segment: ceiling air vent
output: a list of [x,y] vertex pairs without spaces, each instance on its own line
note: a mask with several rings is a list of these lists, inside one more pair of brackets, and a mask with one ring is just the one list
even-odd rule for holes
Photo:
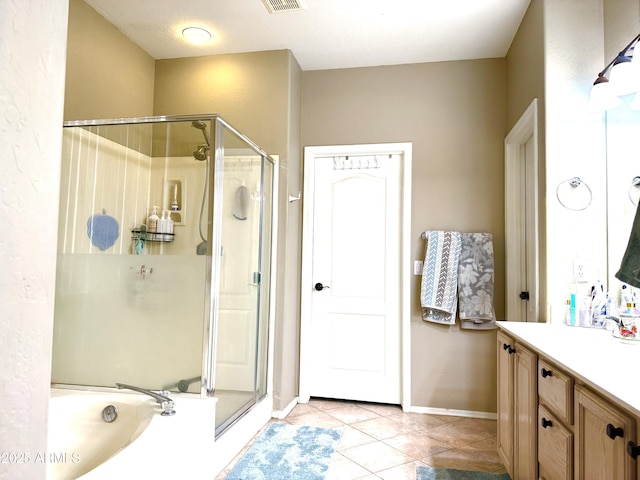
[[276,13],[289,12],[303,10],[307,9],[306,0],[262,0],[267,9],[271,14]]

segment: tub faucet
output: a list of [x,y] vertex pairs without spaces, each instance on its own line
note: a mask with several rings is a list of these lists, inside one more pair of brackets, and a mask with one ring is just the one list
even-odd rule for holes
[[167,396],[153,391],[130,385],[126,384],[119,383],[115,383],[116,387],[120,389],[127,389],[131,390],[148,395],[155,399],[157,403],[161,405],[162,410],[161,415],[164,416],[171,416],[176,413],[175,408],[174,410],[175,405],[174,401]]

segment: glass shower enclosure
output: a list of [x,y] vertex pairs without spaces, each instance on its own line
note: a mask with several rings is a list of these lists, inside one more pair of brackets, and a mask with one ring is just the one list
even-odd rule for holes
[[56,386],[79,388],[115,388],[116,382],[153,390],[166,390],[177,395],[217,396],[216,436],[225,430],[267,394],[267,387],[274,173],[274,159],[217,115],[201,115],[64,122],[52,369],[52,383]]

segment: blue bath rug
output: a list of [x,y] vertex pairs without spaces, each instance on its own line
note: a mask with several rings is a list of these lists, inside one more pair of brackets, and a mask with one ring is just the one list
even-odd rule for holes
[[450,469],[443,469],[426,466],[427,467],[417,467],[417,480],[510,480],[510,476],[506,473],[499,474],[493,473],[462,470]]
[[341,429],[334,429],[306,426],[297,426],[281,423],[272,423],[238,462],[224,480],[323,480],[329,468],[332,457],[342,433]]

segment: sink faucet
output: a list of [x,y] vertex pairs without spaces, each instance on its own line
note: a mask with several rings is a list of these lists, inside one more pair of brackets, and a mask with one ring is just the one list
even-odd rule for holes
[[149,390],[134,386],[120,383],[116,383],[117,388],[122,389],[127,389],[131,390],[148,395],[155,399],[157,403],[161,405],[162,409],[161,416],[173,416],[176,412],[174,408],[175,404],[173,400],[166,396]]

